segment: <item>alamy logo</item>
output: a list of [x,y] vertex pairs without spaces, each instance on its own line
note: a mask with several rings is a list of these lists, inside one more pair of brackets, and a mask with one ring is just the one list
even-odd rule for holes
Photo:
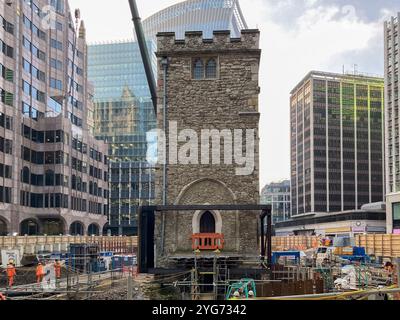
[[202,129],[200,132],[192,129],[187,129],[178,130],[178,125],[176,121],[170,121],[167,134],[162,129],[157,129],[147,132],[147,161],[154,164],[183,165],[236,165],[235,171],[236,175],[241,176],[251,175],[255,171],[256,137],[256,129],[224,129],[220,130],[216,129]]

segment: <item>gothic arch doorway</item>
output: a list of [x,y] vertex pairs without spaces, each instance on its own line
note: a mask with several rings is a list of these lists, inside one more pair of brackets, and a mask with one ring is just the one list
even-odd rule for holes
[[200,233],[203,233],[212,234],[216,233],[216,221],[213,214],[211,212],[207,211],[203,213],[200,219]]
[[199,211],[201,210],[195,212],[192,221],[192,226],[193,234],[207,233],[211,233],[222,234],[222,217],[219,211]]

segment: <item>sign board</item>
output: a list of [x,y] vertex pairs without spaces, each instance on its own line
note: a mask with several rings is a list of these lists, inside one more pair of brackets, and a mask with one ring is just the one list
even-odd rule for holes
[[367,232],[385,233],[384,234],[386,233],[386,227],[372,226],[368,226],[367,228]]
[[1,250],[1,254],[2,268],[6,268],[7,266],[10,262],[15,264],[15,267],[21,267],[21,261],[20,254],[19,250]]
[[352,227],[352,232],[355,233],[364,233],[366,232],[366,228],[365,226],[363,227]]

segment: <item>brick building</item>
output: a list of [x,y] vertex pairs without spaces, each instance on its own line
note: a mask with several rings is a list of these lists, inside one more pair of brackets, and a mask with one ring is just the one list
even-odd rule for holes
[[[259,204],[259,111],[258,107],[260,50],[258,30],[243,30],[240,38],[230,38],[230,31],[215,31],[212,39],[203,39],[202,32],[186,32],[184,40],[176,40],[175,33],[158,33],[158,90],[159,104],[157,117],[158,129],[164,129],[164,113],[166,116],[167,124],[165,132],[168,137],[166,145],[166,181],[163,177],[164,169],[162,163],[158,168],[156,175],[156,197],[158,204],[181,205]],[[221,211],[201,212],[169,212],[156,215],[155,229],[156,249],[156,267],[168,266],[166,259],[186,254],[192,254],[192,235],[213,234],[223,238],[224,244],[221,252],[227,255],[258,255],[258,212]],[[235,161],[236,157],[228,153],[229,145],[243,154],[251,154],[249,169],[244,172],[237,171],[246,166]],[[206,141],[214,141],[212,150],[205,147],[206,152],[200,152]],[[205,130],[219,130],[212,138],[205,136]],[[255,144],[246,149],[246,144],[253,138]],[[213,157],[218,156],[215,145],[221,156],[220,162]],[[164,76],[166,76],[166,95],[164,98]],[[195,141],[189,137],[194,135],[198,137]],[[243,141],[237,141],[238,136],[243,137]],[[159,149],[163,146],[159,138]],[[168,107],[164,110],[164,101]],[[197,144],[199,151],[194,149]],[[166,191],[163,195],[164,185]]]

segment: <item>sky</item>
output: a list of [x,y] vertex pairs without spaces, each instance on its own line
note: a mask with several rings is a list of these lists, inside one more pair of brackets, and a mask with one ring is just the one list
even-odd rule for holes
[[[241,0],[240,4],[249,28],[258,28],[261,32],[261,41],[262,57],[260,69],[260,85],[261,89],[260,104],[261,119],[260,124],[260,178],[261,186],[271,182],[290,178],[290,127],[289,106],[290,92],[310,70],[334,72],[353,71],[383,76],[384,72],[383,31],[383,22],[400,11],[400,0]],[[80,8],[82,17],[85,21],[89,43],[129,39],[133,38],[133,25],[127,0],[69,0],[72,9]],[[160,10],[181,1],[173,0],[136,0],[142,20]]]

